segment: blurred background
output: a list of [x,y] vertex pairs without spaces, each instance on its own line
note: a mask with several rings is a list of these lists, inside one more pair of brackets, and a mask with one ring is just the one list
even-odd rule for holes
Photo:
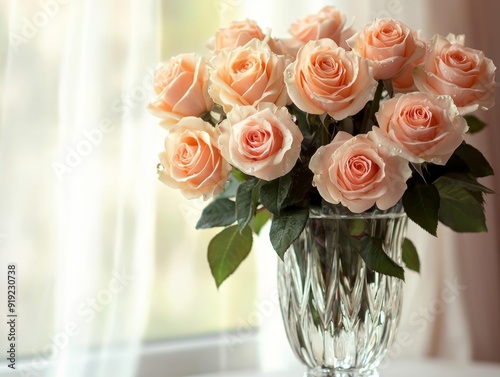
[[[284,336],[276,294],[276,257],[263,230],[250,256],[218,291],[214,285],[206,258],[206,247],[214,232],[193,230],[205,202],[189,201],[156,180],[156,166],[166,132],[144,108],[152,97],[153,72],[159,62],[182,52],[207,53],[206,43],[216,30],[244,17],[253,19],[275,36],[286,36],[290,23],[327,5],[336,5],[357,29],[376,17],[395,17],[429,38],[435,33],[466,34],[466,45],[483,51],[499,66],[500,2],[493,0],[364,0],[354,1],[258,0],[104,0],[3,0],[0,4],[0,283],[0,315],[6,312],[6,280],[8,264],[17,265],[18,357],[19,376],[178,376],[229,369],[257,368],[275,371],[296,363]],[[422,274],[408,273],[400,335],[386,362],[403,358],[439,357],[454,360],[500,362],[500,313],[499,196],[491,194],[486,201],[489,234],[457,235],[442,227],[436,240],[411,224],[408,236],[416,244],[422,259]],[[500,106],[479,115],[490,127],[467,140],[483,152],[496,171],[500,170],[499,132]],[[0,318],[0,351],[7,347],[7,327],[4,318]],[[499,177],[482,182],[499,193]],[[0,376],[10,375],[6,360],[0,359]]]

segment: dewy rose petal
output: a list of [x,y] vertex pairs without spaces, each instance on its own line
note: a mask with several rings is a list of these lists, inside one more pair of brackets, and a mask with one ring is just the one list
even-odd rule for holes
[[292,120],[291,116],[285,107],[278,107],[269,103],[261,103],[257,109],[250,106],[235,106],[232,111],[227,114],[227,119],[217,126],[219,148],[224,158],[244,173],[269,181],[287,174],[294,166],[299,156],[303,136],[297,126]]
[[355,53],[371,61],[374,70],[373,75],[376,80],[383,80],[397,77],[404,73],[410,63],[418,59],[425,54],[424,45],[417,37],[417,33],[401,22],[388,18],[375,20],[346,41]]
[[380,104],[380,108],[376,115],[379,127],[373,127],[373,138],[376,142],[386,146],[411,162],[420,163],[426,161],[441,165],[445,164],[464,139],[464,135],[468,128],[466,120],[460,115],[450,96],[437,96],[427,93],[417,93],[400,94]]
[[492,61],[486,57],[482,51],[469,48],[463,46],[464,36],[455,37],[451,34],[446,38],[437,34],[433,38],[424,64],[418,66],[413,73],[416,86],[420,91],[429,93],[450,95],[462,115],[473,112],[479,108],[486,110],[495,105],[495,72],[496,68]]
[[314,114],[320,114],[327,113],[336,120],[341,120],[360,111],[373,96],[378,83],[373,79],[368,62],[351,52],[346,51],[329,38],[315,41],[310,41],[299,50],[297,60],[289,65],[286,70],[285,80],[290,98],[302,111]]
[[320,147],[310,160],[309,167],[314,174],[313,181],[323,199],[332,204],[340,203],[356,214],[367,210],[376,204],[379,209],[384,210],[393,206],[401,199],[407,187],[406,182],[411,175],[411,171],[406,160],[398,156],[391,155],[389,150],[383,146],[379,146],[366,134],[361,134],[354,137],[346,132],[340,131],[329,145]]
[[211,84],[210,95],[216,103],[221,104],[225,112],[230,111],[234,105],[244,106],[248,105],[256,107],[261,102],[269,102],[281,106],[287,105],[289,101],[284,82],[284,70],[289,61],[284,56],[273,53],[267,43],[254,39],[245,45],[231,50],[223,50],[211,60],[213,69],[210,76]]
[[163,119],[160,123],[163,127],[168,128],[175,124],[184,117],[189,116],[199,116],[208,111],[213,107],[213,102],[208,94],[208,71],[204,59],[194,54],[182,54],[172,58],[157,69],[154,78],[154,89],[157,96],[148,106],[148,110],[154,115]]
[[171,128],[165,141],[165,151],[160,154],[160,162],[164,168],[159,172],[159,180],[173,188],[180,189],[184,196],[189,199],[202,197],[206,200],[222,190],[231,167],[222,157],[217,145],[214,128],[208,123],[197,117],[185,117],[177,124]]

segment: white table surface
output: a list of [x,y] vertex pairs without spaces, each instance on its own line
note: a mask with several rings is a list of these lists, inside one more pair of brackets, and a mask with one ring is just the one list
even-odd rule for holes
[[[406,360],[404,361],[398,360],[393,362],[382,370],[379,370],[380,377],[500,377],[500,364],[486,363],[474,363],[466,364],[457,362],[433,360]],[[305,369],[296,369],[287,371],[273,372],[251,371],[239,371],[223,372],[211,374],[198,375],[195,377],[302,377],[304,373]]]

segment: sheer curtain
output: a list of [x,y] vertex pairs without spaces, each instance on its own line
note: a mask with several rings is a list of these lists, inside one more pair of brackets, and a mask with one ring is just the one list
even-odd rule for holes
[[0,255],[0,274],[5,277],[8,264],[16,264],[18,275],[17,369],[27,375],[68,376],[133,376],[149,306],[149,292],[152,278],[155,223],[155,196],[157,152],[162,144],[155,121],[143,111],[151,93],[152,74],[158,60],[158,13],[156,0],[103,1],[95,0],[70,1],[66,0],[13,0],[1,6],[2,25],[9,34],[2,35],[0,81],[3,85],[1,101],[0,198],[0,232],[2,236]]

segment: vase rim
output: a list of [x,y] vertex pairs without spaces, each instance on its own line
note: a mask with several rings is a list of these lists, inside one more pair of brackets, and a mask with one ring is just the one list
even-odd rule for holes
[[406,215],[401,201],[395,205],[385,210],[381,210],[374,206],[366,211],[358,213],[352,212],[346,207],[340,204],[333,204],[325,202],[322,203],[321,207],[311,207],[309,211],[309,217],[316,219],[320,218],[331,219],[380,219],[399,218],[407,216]]

